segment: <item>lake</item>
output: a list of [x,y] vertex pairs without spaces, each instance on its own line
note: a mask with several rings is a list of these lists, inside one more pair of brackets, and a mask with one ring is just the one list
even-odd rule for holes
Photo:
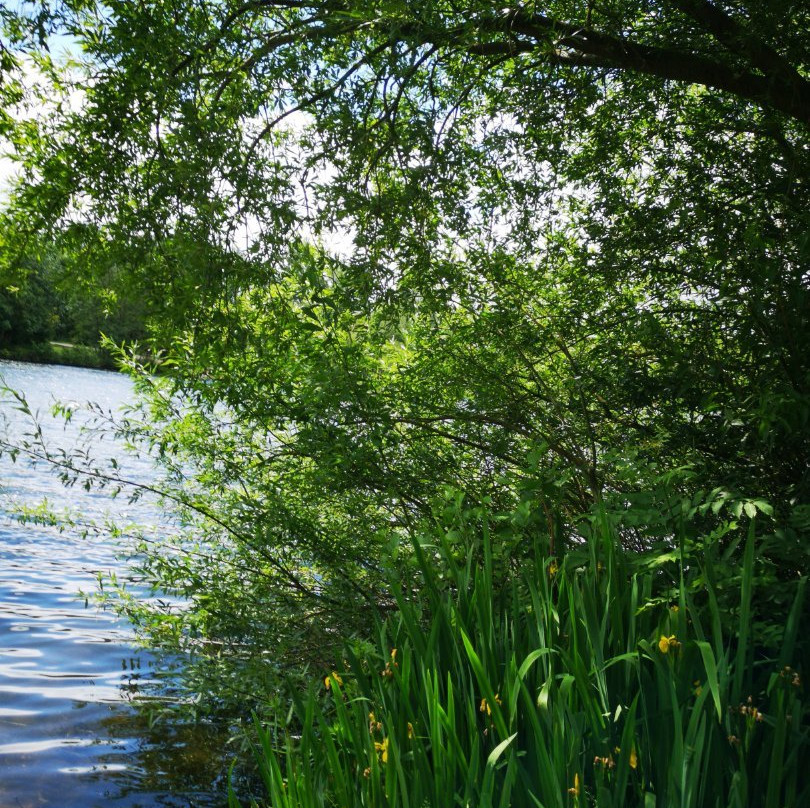
[[[79,532],[18,524],[8,517],[9,502],[39,503],[45,496],[55,508],[74,507],[87,519],[99,518],[111,509],[116,518],[125,518],[126,503],[74,487],[66,490],[46,464],[31,466],[19,458],[16,463],[0,458],[0,805],[4,808],[78,808],[175,806],[184,808],[223,805],[222,765],[213,759],[224,740],[206,726],[154,723],[148,704],[138,702],[145,694],[158,704],[166,673],[157,657],[135,646],[130,626],[110,612],[98,610],[79,593],[94,591],[99,573],[127,574],[126,562],[116,558],[116,549],[107,539],[82,538]],[[47,416],[54,401],[93,402],[114,412],[133,398],[132,383],[123,375],[101,371],[0,361],[0,374],[8,385],[24,393],[32,409],[40,411],[49,443],[69,450],[77,439],[82,418],[76,416],[68,425]],[[0,404],[14,436],[30,428],[23,413]],[[126,474],[139,480],[148,480],[152,471],[146,460],[130,459]],[[132,507],[136,518],[161,518],[155,507],[144,501]],[[97,448],[103,457],[124,457],[123,451],[107,440]]]

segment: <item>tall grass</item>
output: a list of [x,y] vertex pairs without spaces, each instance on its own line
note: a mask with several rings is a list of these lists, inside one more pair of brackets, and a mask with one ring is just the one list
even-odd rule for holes
[[[560,559],[550,559],[540,543],[517,574],[505,575],[502,559],[494,558],[486,526],[467,538],[466,556],[443,535],[415,547],[416,581],[394,580],[397,612],[380,626],[377,648],[350,652],[337,670],[295,699],[287,721],[259,729],[257,754],[266,797],[252,804],[286,808],[355,807],[402,808],[463,806],[533,808],[640,806],[644,808],[797,807],[810,804],[808,705],[798,659],[807,650],[803,612],[805,581],[800,582],[778,657],[761,657],[750,633],[756,536],[752,527],[745,540],[736,631],[717,605],[712,554],[708,552],[697,562],[675,561],[675,586],[662,591],[657,572],[621,550],[607,524],[597,520],[585,543]],[[231,808],[240,802],[230,793]]]

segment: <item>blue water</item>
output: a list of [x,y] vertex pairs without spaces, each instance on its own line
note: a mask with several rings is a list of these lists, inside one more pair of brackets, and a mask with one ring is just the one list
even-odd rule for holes
[[[111,571],[126,578],[126,560],[117,557],[117,547],[104,537],[82,538],[79,531],[18,524],[8,514],[17,504],[47,500],[55,509],[70,508],[84,520],[100,519],[109,511],[118,521],[161,519],[155,504],[145,500],[131,506],[96,492],[88,494],[78,485],[65,489],[47,462],[31,466],[20,457],[15,464],[7,457],[0,458],[0,807],[100,808],[104,806],[213,806],[221,803],[222,784],[213,782],[220,767],[212,762],[210,750],[222,743],[207,728],[155,722],[141,700],[146,696],[159,706],[164,671],[158,658],[135,646],[130,626],[111,612],[99,610],[80,594],[94,591],[98,575]],[[0,362],[0,375],[7,385],[23,392],[33,410],[39,410],[48,445],[68,450],[81,439],[82,416],[76,416],[68,425],[48,415],[54,400],[95,403],[113,414],[134,397],[131,382],[120,374],[75,368]],[[31,419],[5,402],[0,409],[11,435],[18,439],[31,430]],[[131,458],[125,468],[128,477],[146,481],[153,472],[147,460]],[[93,451],[101,457],[124,457],[123,450],[108,439],[93,439]]]

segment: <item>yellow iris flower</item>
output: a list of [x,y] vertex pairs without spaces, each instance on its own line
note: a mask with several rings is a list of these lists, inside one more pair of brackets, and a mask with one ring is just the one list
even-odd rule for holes
[[677,650],[681,644],[676,638],[674,634],[669,637],[662,635],[658,643],[658,647],[661,652],[665,654],[672,650]]
[[324,684],[327,691],[331,690],[333,680],[337,685],[341,686],[343,685],[343,681],[339,674],[335,671],[334,671],[324,679]]
[[389,742],[389,738],[384,738],[382,742],[375,742],[375,751],[380,754],[380,758],[383,763],[387,763],[388,759]]

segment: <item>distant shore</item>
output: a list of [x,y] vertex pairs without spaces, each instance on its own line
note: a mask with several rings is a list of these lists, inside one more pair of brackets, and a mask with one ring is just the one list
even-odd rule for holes
[[116,370],[117,366],[112,356],[106,351],[98,347],[62,342],[52,341],[32,345],[4,347],[0,349],[0,359],[45,364],[65,365],[95,369]]

